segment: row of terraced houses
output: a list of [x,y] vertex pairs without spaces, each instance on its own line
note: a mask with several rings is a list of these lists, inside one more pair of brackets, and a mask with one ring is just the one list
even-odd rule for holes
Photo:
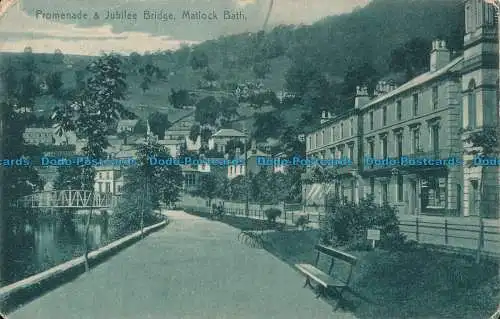
[[[355,106],[347,112],[333,117],[327,112],[323,112],[320,127],[307,136],[306,144],[307,156],[325,159],[347,157],[353,160],[354,166],[338,167],[338,179],[324,190],[320,184],[304,186],[304,197],[307,204],[321,204],[326,194],[333,192],[355,202],[371,193],[378,202],[387,202],[398,207],[400,213],[413,214],[429,214],[449,216],[478,216],[481,202],[486,205],[488,217],[497,219],[500,215],[499,189],[500,179],[499,166],[487,167],[483,176],[480,168],[467,165],[443,166],[379,166],[363,165],[363,158],[398,158],[402,157],[446,159],[453,156],[466,162],[473,158],[465,152],[471,148],[466,141],[468,135],[489,126],[499,126],[498,91],[498,43],[497,24],[493,7],[481,1],[466,1],[466,30],[463,55],[452,58],[444,40],[435,40],[432,44],[429,71],[398,87],[381,82],[369,97],[367,87],[357,87]],[[481,176],[484,177],[485,192],[481,192]]]

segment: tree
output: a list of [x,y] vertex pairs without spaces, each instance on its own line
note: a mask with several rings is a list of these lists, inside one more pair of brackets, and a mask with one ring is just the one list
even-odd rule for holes
[[48,88],[48,92],[56,98],[60,98],[63,94],[62,90],[63,84],[62,77],[62,73],[60,72],[54,72],[49,74],[46,81],[47,83]]
[[211,68],[207,67],[206,71],[204,72],[203,77],[206,81],[212,82],[218,80],[220,76]]
[[74,74],[75,80],[75,90],[76,92],[80,92],[84,90],[86,83],[84,70],[76,70]]
[[265,79],[267,74],[269,74],[271,71],[271,66],[268,60],[264,60],[263,62],[256,62],[253,67],[252,69],[257,78],[261,79]]
[[[498,135],[499,132],[497,127],[493,126],[485,126],[481,131],[469,133],[465,141],[470,147],[465,149],[465,153],[474,157],[483,158],[491,158],[498,154],[500,150],[500,145]],[[495,196],[498,194],[498,188],[492,187],[492,184],[488,188],[485,182],[487,166],[481,165],[480,168],[481,170],[479,183],[480,199],[479,216],[481,225],[483,225],[483,218],[490,216],[488,214],[490,210],[496,211],[498,203]],[[478,240],[477,259],[476,257],[478,263],[480,260],[482,244],[482,240]],[[491,171],[491,174],[496,174],[495,169]],[[475,165],[473,161],[470,165],[471,166]]]
[[143,80],[140,85],[140,87],[142,91],[143,95],[148,89],[149,91],[151,83],[152,82],[150,77],[149,76],[145,76],[143,79]]
[[226,153],[228,154],[229,158],[234,158],[236,153],[236,149],[239,149],[240,154],[243,154],[244,150],[244,143],[240,140],[236,139],[233,139],[229,140],[225,147]]
[[175,108],[181,108],[179,107],[191,105],[191,99],[187,90],[181,89],[177,91],[173,89],[171,89],[171,93],[168,98],[171,105]]
[[305,94],[307,88],[309,83],[320,75],[322,74],[315,63],[301,59],[299,59],[292,64],[285,74],[286,88],[288,91],[293,92],[297,95],[301,97]]
[[215,125],[216,121],[219,117],[221,113],[220,104],[215,97],[211,96],[207,96],[201,100],[196,104],[195,116],[195,120],[200,123],[203,124]]
[[295,156],[305,156],[305,152],[306,150],[305,146],[305,142],[299,140],[299,136],[300,132],[296,127],[291,126],[287,126],[284,130],[280,137],[280,143],[282,151],[286,154],[288,158]]
[[392,51],[390,57],[390,70],[398,72],[405,72],[406,80],[407,81],[419,74],[427,70],[430,62],[430,57],[429,53],[431,48],[430,41],[422,38],[416,37],[407,42],[402,46]]
[[153,134],[158,135],[159,139],[163,139],[165,134],[165,130],[169,128],[170,127],[170,123],[168,119],[168,115],[165,113],[158,112],[154,112],[148,116],[148,119],[151,130]]
[[[53,118],[58,125],[58,132],[61,136],[65,131],[72,131],[76,132],[77,137],[85,139],[87,143],[82,149],[83,155],[95,159],[105,158],[105,150],[109,145],[107,138],[107,132],[109,128],[115,125],[120,118],[133,116],[131,112],[127,111],[122,103],[125,99],[127,88],[125,75],[121,69],[121,58],[114,54],[105,54],[89,64],[87,68],[90,75],[87,80],[84,90],[75,96],[71,104],[55,108]],[[93,191],[96,170],[92,167],[82,167],[82,190]],[[89,247],[88,236],[93,210],[90,209],[86,223],[85,231],[84,254],[86,270],[89,271],[88,257]]]
[[134,134],[146,134],[147,132],[147,124],[144,120],[140,119],[139,119],[134,128],[133,131]]
[[54,51],[53,60],[56,65],[59,64],[63,64],[64,62],[64,55],[60,49],[57,49]]
[[373,93],[377,83],[380,77],[377,71],[371,63],[366,62],[359,65],[351,65],[348,69],[344,76],[343,91],[343,95],[349,99],[349,105],[354,105],[354,99],[356,92],[356,86],[366,85],[368,89],[368,92],[371,96]]
[[134,174],[133,179],[129,180],[130,185],[137,185],[139,180],[140,184],[134,188],[136,189],[142,185],[144,187],[143,194],[145,194],[146,208],[142,209],[140,221],[141,232],[143,232],[144,224],[144,216],[152,212],[146,210],[147,207],[158,208],[161,200],[168,205],[177,201],[182,188],[183,178],[180,166],[176,165],[151,165],[149,161],[150,156],[163,159],[172,159],[167,149],[153,140],[149,138],[146,143],[138,147],[137,152],[137,170]]
[[62,166],[57,168],[57,173],[56,178],[54,182],[54,190],[68,190],[70,189],[75,190],[81,189],[83,181],[82,176],[82,171],[81,167],[75,166]]
[[218,195],[219,191],[218,189],[219,185],[219,181],[216,175],[209,173],[204,173],[200,177],[199,185],[194,193],[197,196],[204,198],[208,200],[208,206],[211,207],[212,200]]
[[258,113],[254,115],[255,119],[254,126],[254,137],[259,141],[264,141],[270,137],[274,138],[280,136],[280,134],[284,121],[281,117],[277,116],[274,112],[269,112],[265,113]]
[[208,67],[209,62],[208,55],[203,51],[199,49],[195,49],[191,54],[190,60],[190,64],[193,70],[197,70],[202,69]]
[[196,142],[196,141],[198,138],[199,135],[200,137],[201,127],[197,124],[193,124],[190,129],[189,138],[192,142]]
[[140,54],[136,52],[132,52],[129,56],[129,62],[132,66],[136,67],[140,66],[141,60],[141,56]]

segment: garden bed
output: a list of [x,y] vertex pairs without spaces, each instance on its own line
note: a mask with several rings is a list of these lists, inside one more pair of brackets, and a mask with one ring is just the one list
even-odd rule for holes
[[[360,259],[355,269],[352,282],[352,292],[345,294],[347,301],[344,305],[347,310],[354,313],[359,319],[416,318],[487,318],[494,313],[499,299],[498,288],[498,264],[488,260],[476,265],[474,258],[443,253],[409,245],[407,249],[392,252],[377,249],[372,251],[349,251]],[[313,247],[319,240],[319,231],[296,231],[282,233],[268,234],[265,238],[264,248],[292,266],[299,262],[314,262]],[[311,292],[311,298],[315,297]]]

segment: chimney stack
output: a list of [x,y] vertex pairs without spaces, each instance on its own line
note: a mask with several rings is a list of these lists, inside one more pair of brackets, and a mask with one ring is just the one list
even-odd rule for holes
[[328,112],[324,110],[325,111],[322,111],[321,119],[320,120],[320,124],[322,124],[328,121],[329,117],[329,112]]
[[432,50],[430,56],[430,72],[434,72],[442,68],[447,65],[450,61],[451,57],[450,52],[446,46],[446,42],[442,40],[434,40],[432,43]]
[[355,108],[358,109],[362,107],[368,103],[370,99],[368,95],[368,90],[367,86],[363,85],[364,86],[357,86],[356,89],[355,104]]

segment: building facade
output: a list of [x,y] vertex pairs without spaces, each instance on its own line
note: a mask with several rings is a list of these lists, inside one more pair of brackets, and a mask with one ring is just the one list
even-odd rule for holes
[[215,150],[223,154],[226,152],[226,146],[229,141],[234,140],[238,140],[245,144],[246,136],[244,133],[234,129],[221,129],[213,134],[209,140],[209,144],[208,146],[210,150]]
[[[472,156],[466,154],[470,147],[465,141],[471,132],[479,132],[489,126],[498,127],[498,33],[493,8],[482,1],[466,1],[466,30],[463,55],[452,58],[444,40],[433,40],[429,70],[397,88],[381,81],[370,97],[366,87],[358,87],[354,107],[344,114],[335,117],[323,116],[321,127],[308,135],[306,142],[307,156],[319,158],[346,158],[354,159],[351,167],[338,167],[338,177],[332,188],[318,192],[319,185],[310,185],[305,192],[307,201],[317,202],[322,200],[316,194],[336,193],[355,201],[370,194],[380,203],[387,202],[397,207],[400,213],[463,216],[479,215],[479,202],[487,203],[489,217],[499,218],[499,165],[485,168],[471,167]],[[487,190],[481,199],[480,186],[482,182]],[[445,160],[440,163],[431,163],[431,159]],[[421,163],[411,162],[418,159],[429,161]],[[401,162],[391,164],[390,159]]]

